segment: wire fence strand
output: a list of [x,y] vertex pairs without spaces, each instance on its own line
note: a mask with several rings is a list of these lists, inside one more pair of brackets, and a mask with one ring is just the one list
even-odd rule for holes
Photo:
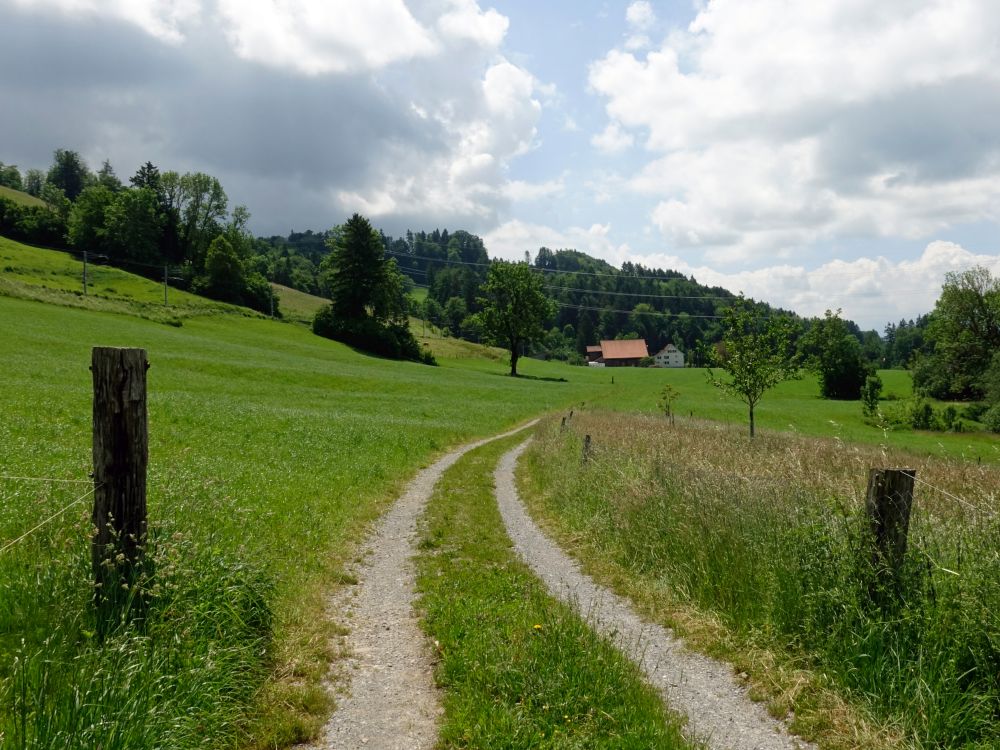
[[951,493],[913,475],[913,479],[919,484],[927,487],[955,501],[977,513],[984,515],[990,518],[996,518],[996,513],[985,509],[961,497]]
[[93,494],[96,490],[98,486],[94,486],[86,493],[73,501],[32,528],[20,536],[0,547],[0,555],[2,555],[8,550],[55,519],[62,515],[72,508],[85,500]]
[[93,481],[90,479],[81,480],[71,479],[64,479],[44,477],[34,477],[5,475],[0,475],[0,480],[23,481],[53,482],[62,483],[72,483],[87,484]]

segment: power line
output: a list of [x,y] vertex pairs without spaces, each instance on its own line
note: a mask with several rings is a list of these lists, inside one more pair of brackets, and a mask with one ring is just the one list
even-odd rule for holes
[[[689,281],[688,277],[682,274],[671,276],[639,275],[631,274],[616,269],[613,273],[605,272],[593,272],[543,268],[532,265],[532,270],[543,273],[571,274],[581,276],[589,276],[622,279],[647,280],[666,282],[678,280]],[[397,257],[407,258],[448,265],[461,265],[479,267],[489,267],[493,263],[482,263],[443,258],[434,258],[426,256],[420,256],[386,250],[387,254]],[[941,287],[927,288],[893,289],[893,293],[912,293],[932,291],[937,291]],[[856,292],[854,293],[841,293],[835,299],[870,296],[871,292]],[[715,297],[695,296],[689,297],[677,296],[681,299],[690,298],[694,299],[713,298]],[[721,295],[719,298],[730,299]]]
[[482,267],[489,268],[493,263],[482,263],[467,261],[456,260],[445,258],[435,258],[424,256],[413,255],[406,253],[402,253],[386,250],[385,253],[394,257],[407,258],[411,259],[437,263],[452,264]]
[[656,317],[675,318],[684,315],[689,318],[698,319],[713,319],[717,320],[725,318],[724,316],[716,315],[710,315],[692,314],[681,312],[676,313],[651,311],[647,312],[641,311],[613,309],[602,307],[577,305],[566,303],[556,302],[557,306],[565,308],[580,310],[602,312],[609,312],[629,315],[633,314]]
[[719,300],[732,301],[736,299],[736,295],[665,295],[637,292],[627,292],[583,289],[563,287],[558,285],[547,284],[544,286],[548,289],[570,292],[598,295],[617,296],[642,297],[660,299],[697,300]]
[[984,509],[962,498],[925,481],[919,478],[915,474],[911,477],[918,483],[936,491],[943,495],[980,514],[993,518],[996,514],[990,511]]

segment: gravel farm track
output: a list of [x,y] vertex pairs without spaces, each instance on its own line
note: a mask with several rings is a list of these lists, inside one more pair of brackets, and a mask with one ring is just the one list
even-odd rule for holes
[[[333,601],[331,611],[346,612],[348,632],[339,646],[346,653],[333,680],[337,690],[337,707],[314,748],[331,749],[423,750],[436,746],[440,699],[433,679],[434,650],[421,630],[414,609],[416,584],[413,558],[417,541],[417,524],[440,476],[468,451],[534,426],[533,421],[517,429],[454,449],[417,474],[363,546],[356,585],[346,587]],[[628,601],[601,587],[580,571],[580,566],[541,533],[520,503],[514,480],[514,467],[528,440],[502,457],[495,474],[497,502],[515,549],[554,596],[576,607],[592,626],[607,637],[640,666],[671,709],[687,717],[686,733],[714,750],[788,750],[814,747],[790,735],[783,723],[769,716],[763,706],[750,700],[729,665],[689,651],[666,628],[640,620]]]

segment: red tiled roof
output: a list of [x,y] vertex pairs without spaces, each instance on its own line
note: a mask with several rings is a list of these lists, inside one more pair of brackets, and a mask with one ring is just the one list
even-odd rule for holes
[[590,345],[586,347],[587,353],[601,353],[602,349],[600,345]]
[[603,359],[607,360],[612,359],[633,359],[642,358],[648,356],[648,351],[646,343],[644,339],[638,339],[636,340],[602,340],[600,346],[601,346]]

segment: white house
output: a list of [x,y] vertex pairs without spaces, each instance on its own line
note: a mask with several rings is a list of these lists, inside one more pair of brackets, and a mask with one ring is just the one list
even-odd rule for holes
[[654,359],[656,367],[669,367],[673,368],[680,367],[684,367],[684,354],[672,344],[667,344],[663,349],[654,355]]

